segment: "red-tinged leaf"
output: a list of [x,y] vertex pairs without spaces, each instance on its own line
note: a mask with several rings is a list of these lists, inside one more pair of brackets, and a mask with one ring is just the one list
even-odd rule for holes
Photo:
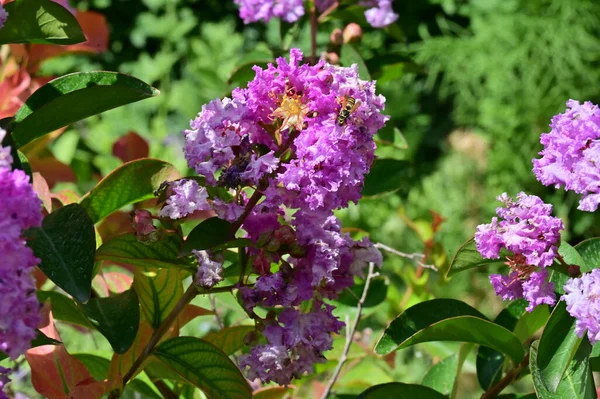
[[52,204],[50,190],[47,182],[41,174],[37,172],[32,173],[33,181],[32,185],[34,190],[42,202],[43,205],[47,212],[50,213],[52,212]]
[[286,386],[288,387],[275,386],[271,387],[266,387],[258,389],[253,392],[253,399],[282,399],[293,393],[295,387],[291,385]]
[[118,381],[113,381],[109,380],[103,381],[98,381],[91,377],[87,379],[77,384],[77,385],[70,393],[68,397],[70,399],[77,399],[81,398],[90,399],[98,399],[103,398],[105,394],[117,388],[118,388]]
[[[63,345],[45,345],[27,350],[25,354],[26,359],[30,366],[32,383],[37,392],[49,399],[64,399],[69,398],[69,395],[78,384],[91,378],[91,376],[84,365],[77,359],[69,354]],[[54,325],[54,319],[50,311],[45,327],[39,328],[45,335],[56,340],[60,340],[60,336]],[[101,398],[104,392],[98,396],[88,396],[89,399]]]
[[74,203],[76,203],[79,201],[79,197],[75,192],[71,190],[65,189],[66,190],[62,190],[57,193],[52,193],[51,195],[52,199],[54,199],[58,201],[64,206]]
[[43,158],[33,158],[29,159],[32,170],[39,172],[46,178],[48,186],[51,188],[55,186],[59,182],[76,182],[76,176],[72,169],[67,165],[59,161],[53,157],[47,157]]
[[98,226],[98,230],[103,239],[103,242],[107,242],[112,238],[125,233],[133,233],[134,229],[132,223],[130,214],[131,213],[127,212],[118,211],[111,214],[103,220]]
[[133,278],[128,274],[120,272],[115,272],[111,271],[109,272],[103,272],[98,274],[95,278],[92,284],[95,291],[102,297],[106,297],[112,294],[116,294],[121,293],[127,290],[132,286]]
[[124,163],[138,159],[149,157],[149,146],[146,140],[136,133],[134,132],[129,132],[129,133],[119,138],[113,145],[112,150],[113,154],[124,162]]

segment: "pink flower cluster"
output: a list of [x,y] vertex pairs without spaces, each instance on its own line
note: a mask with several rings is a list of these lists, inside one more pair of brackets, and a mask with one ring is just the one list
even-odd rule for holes
[[[2,203],[0,210],[0,253],[2,257],[0,264],[0,296],[2,300],[0,304],[0,351],[4,352],[14,359],[28,349],[31,341],[36,335],[36,331],[39,321],[39,305],[35,293],[35,285],[31,274],[32,270],[39,262],[22,237],[22,231],[35,226],[40,226],[42,220],[41,203],[30,183],[29,178],[22,170],[11,170],[12,157],[10,157],[10,150],[6,148],[0,148],[0,196]],[[0,141],[7,132],[0,130]]]
[[[277,316],[261,319],[255,316],[267,343],[254,346],[248,355],[240,357],[240,366],[248,368],[250,377],[284,384],[312,369],[313,363],[324,361],[323,352],[332,348],[331,334],[339,332],[343,325],[332,313],[333,307],[324,303],[324,299],[336,298],[341,291],[354,283],[354,276],[361,276],[369,262],[381,265],[381,255],[366,238],[358,242],[342,232],[340,223],[332,211],[347,206],[350,201],[358,201],[364,180],[374,159],[374,134],[383,127],[387,119],[382,113],[385,98],[375,94],[375,82],[360,81],[356,66],[345,68],[330,65],[322,61],[314,65],[303,64],[301,51],[292,49],[289,62],[282,58],[266,69],[255,67],[256,76],[245,89],[234,89],[231,98],[215,100],[206,105],[184,133],[186,140],[185,153],[189,166],[205,179],[207,187],[203,187],[194,180],[186,180],[175,183],[160,215],[178,218],[199,210],[213,209],[221,219],[241,223],[247,237],[257,245],[249,251],[250,262],[257,277],[253,286],[240,288],[240,296],[250,315],[256,306],[284,308]],[[219,282],[218,254],[196,252],[201,267],[197,275],[198,284],[208,287]],[[355,99],[356,108],[342,125],[335,122],[343,102],[349,97]],[[311,300],[308,311],[300,306]],[[261,196],[258,202],[250,202],[257,194]],[[226,190],[230,195],[212,195]]]
[[486,259],[498,259],[503,248],[515,255],[509,258],[507,264],[512,270],[508,276],[500,275],[491,275],[490,279],[497,295],[501,296],[504,300],[509,299],[526,298],[529,303],[528,311],[532,311],[538,304],[555,304],[554,283],[547,281],[547,266],[551,265],[558,254],[558,247],[560,240],[560,231],[565,228],[560,218],[551,216],[552,206],[544,203],[539,197],[520,192],[515,201],[505,193],[497,198],[505,207],[498,207],[496,211],[499,218],[493,217],[491,223],[478,226],[475,236],[478,252]]

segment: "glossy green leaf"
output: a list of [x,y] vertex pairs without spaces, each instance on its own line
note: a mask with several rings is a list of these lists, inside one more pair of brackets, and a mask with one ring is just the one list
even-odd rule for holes
[[108,175],[95,186],[91,191],[81,198],[80,203],[95,224],[112,213],[127,205],[155,197],[154,192],[164,182],[178,176],[177,170],[169,163],[155,159],[143,158],[126,163]]
[[154,355],[188,381],[202,390],[209,398],[230,399],[241,399],[252,398],[252,392],[248,384],[238,368],[222,351],[213,345],[200,339],[191,337],[177,337],[164,342],[155,349]]
[[[39,346],[50,345],[58,345],[62,344],[61,342],[46,336],[45,334],[38,330],[37,331],[37,336],[31,341],[30,348],[34,348]],[[4,352],[0,351],[0,361],[1,361],[8,358],[8,356]]]
[[360,78],[364,80],[371,80],[371,77],[366,65],[361,55],[352,45],[347,43],[342,45],[340,56],[340,61],[343,66],[349,67],[353,64],[357,64]]
[[73,14],[59,4],[50,0],[18,0],[3,6],[10,17],[0,31],[0,45],[12,43],[40,43],[64,45],[84,42],[86,38],[77,20]]
[[407,177],[411,170],[409,161],[390,159],[377,159],[374,163],[368,175],[365,176],[364,188],[362,192],[364,196],[373,196],[391,192],[398,190],[406,185]]
[[138,297],[135,290],[131,289],[122,293],[112,296],[104,298],[91,298],[87,304],[81,304],[82,309],[87,318],[96,328],[109,342],[116,353],[122,354],[126,352],[132,344],[136,336],[138,327],[140,320],[140,314]]
[[255,330],[255,326],[235,326],[231,327],[226,327],[218,331],[209,333],[201,339],[212,344],[223,351],[226,355],[231,355],[244,346],[244,339],[247,334]]
[[232,240],[231,223],[217,217],[212,217],[202,222],[191,231],[184,242],[180,255],[186,255],[190,254],[192,250],[203,250],[212,249],[219,246],[224,246],[227,242]]
[[54,211],[44,219],[41,227],[28,230],[28,235],[31,239],[27,242],[41,262],[39,266],[49,279],[80,302],[86,302],[90,295],[96,245],[94,226],[84,209],[79,204],[71,204]]
[[579,347],[573,358],[566,367],[567,369],[562,378],[555,392],[549,391],[543,381],[538,364],[540,363],[538,346],[541,341],[535,341],[530,348],[530,368],[533,379],[535,391],[539,399],[596,399],[597,397],[591,368],[588,360],[591,346],[586,339]]
[[431,388],[422,385],[398,383],[397,381],[393,383],[389,383],[376,385],[366,390],[359,395],[356,399],[381,399],[385,398],[404,399],[413,399],[417,398],[422,399],[447,399],[447,397]]
[[447,275],[449,277],[457,273],[474,268],[496,264],[503,264],[505,261],[501,255],[501,259],[484,259],[477,250],[474,238],[471,238],[461,245],[452,260]]
[[[486,390],[499,381],[502,374],[502,369],[505,359],[505,355],[500,352],[485,346],[481,346],[478,351],[476,360],[477,378],[482,389]],[[527,306],[527,301],[521,299],[511,303],[498,315],[494,321],[497,324],[511,331],[515,328],[520,318],[524,313]]]
[[187,270],[193,270],[193,261],[188,258],[179,257],[179,251],[183,243],[183,239],[177,234],[173,233],[167,234],[157,242],[150,243],[146,243],[138,241],[134,234],[128,233],[113,238],[102,245],[96,252],[96,261],[105,260],[137,266],[145,266],[161,268],[170,268],[175,267]]
[[388,326],[377,344],[375,349],[378,354],[384,355],[396,350],[424,342],[437,341],[448,341],[469,342],[490,347],[510,356],[516,364],[520,363],[524,356],[524,351],[520,341],[514,334],[505,328],[490,321],[478,311],[465,303],[454,299],[435,299],[414,305],[399,316]]
[[574,247],[581,256],[584,261],[584,265],[580,265],[582,273],[588,272],[595,268],[600,267],[600,237],[595,237],[593,238],[587,239],[579,243]]
[[[386,278],[380,277],[371,280],[368,292],[363,307],[371,307],[376,306],[386,299],[388,288],[388,283]],[[364,290],[364,283],[360,284],[356,284],[342,292],[336,300],[336,301],[348,306],[357,306],[359,300]]]
[[582,340],[575,335],[575,319],[570,316],[566,309],[566,302],[560,301],[556,306],[547,323],[539,342],[537,357],[537,366],[539,370],[539,376],[548,391],[554,393],[565,373]]
[[12,136],[17,146],[21,147],[39,137],[50,132],[78,121],[114,108],[155,96],[159,94],[157,90],[141,81],[130,76],[114,72],[83,72],[65,75],[49,82],[34,92],[17,112],[11,125]]
[[90,328],[94,328],[77,305],[72,299],[56,291],[38,291],[37,296],[40,302],[50,301],[52,309],[52,313],[55,319],[66,322]]
[[137,293],[144,317],[154,329],[158,328],[161,323],[173,309],[183,294],[183,287],[182,278],[179,270],[172,268],[155,268],[142,266],[135,269],[133,286]]

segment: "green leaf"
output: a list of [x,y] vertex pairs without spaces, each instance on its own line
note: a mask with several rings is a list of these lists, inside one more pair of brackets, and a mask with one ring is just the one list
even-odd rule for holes
[[122,354],[126,352],[132,344],[135,338],[140,320],[140,314],[138,297],[135,290],[131,289],[122,293],[112,296],[104,298],[91,298],[87,304],[80,304],[87,318],[109,342],[116,353]]
[[404,160],[386,159],[377,159],[374,163],[369,173],[365,178],[364,188],[362,192],[364,196],[373,196],[396,191],[406,184],[407,176],[410,172],[410,163]]
[[408,384],[394,382],[384,384],[376,385],[366,390],[359,395],[356,399],[381,399],[385,398],[404,399],[413,399],[417,398],[422,399],[447,399],[447,397],[436,391],[431,388],[422,385]]
[[106,358],[99,356],[87,353],[81,353],[77,354],[73,354],[73,356],[82,362],[95,380],[102,381],[106,379],[108,374],[108,370],[110,365],[110,360]]
[[[37,336],[31,341],[30,348],[32,348],[45,345],[58,345],[62,344],[61,342],[46,336],[45,334],[38,330],[37,331]],[[1,361],[8,358],[8,356],[4,352],[0,351],[0,361]]]
[[86,302],[90,296],[91,290],[92,273],[94,265],[94,257],[96,246],[95,233],[93,224],[83,208],[77,204],[71,204],[54,211],[44,219],[41,228],[30,229],[27,234],[32,238],[27,242],[41,262],[39,267],[54,283],[81,302]]
[[235,326],[233,327],[226,327],[216,332],[212,332],[203,337],[202,339],[212,344],[223,351],[226,355],[231,355],[244,346],[244,339],[247,334],[255,330],[255,326]]
[[154,159],[144,158],[126,163],[108,175],[102,180],[88,193],[81,198],[80,203],[95,224],[112,213],[127,205],[155,197],[153,192],[165,181],[169,180],[178,175],[177,170],[169,163]]
[[580,242],[574,247],[581,256],[585,264],[579,265],[582,273],[588,272],[596,268],[600,267],[600,237],[595,237]]
[[224,246],[227,242],[232,240],[231,223],[217,217],[212,217],[202,222],[193,229],[189,234],[183,245],[180,255],[186,255],[190,254],[192,250],[203,250],[212,249],[219,246]]
[[158,328],[161,323],[173,309],[183,294],[183,289],[182,278],[178,269],[166,268],[139,267],[134,269],[134,279],[133,286],[138,295],[140,304],[145,318],[154,329]]
[[[499,381],[502,374],[502,367],[506,356],[500,352],[485,346],[481,346],[478,351],[476,360],[477,378],[483,390],[487,390],[492,386]],[[520,318],[523,314],[527,306],[527,301],[520,299],[509,304],[497,317],[493,322],[511,331],[514,330]]]
[[423,385],[431,388],[445,395],[448,395],[453,398],[457,389],[460,372],[466,358],[474,346],[471,344],[463,344],[460,349],[459,353],[450,356],[433,366],[425,375],[421,383]]
[[90,328],[94,328],[87,319],[80,309],[72,299],[56,291],[38,291],[37,296],[40,302],[50,301],[52,308],[52,313],[55,319],[74,324]]
[[186,270],[194,270],[193,261],[188,258],[183,258],[179,257],[179,251],[183,243],[183,239],[178,234],[174,233],[166,234],[160,241],[144,243],[137,240],[134,234],[128,233],[113,238],[102,245],[96,252],[96,261],[105,260],[137,266],[145,266],[161,268],[168,268],[175,267]]
[[587,338],[579,347],[572,360],[567,366],[567,369],[557,388],[555,393],[549,391],[542,380],[541,371],[538,366],[539,362],[539,353],[538,346],[541,341],[535,341],[530,348],[530,368],[533,379],[535,391],[539,399],[596,399],[597,397],[591,368],[588,360],[591,347]]
[[461,245],[452,260],[447,274],[448,278],[457,273],[473,268],[496,264],[503,264],[505,260],[502,252],[500,259],[484,259],[477,250],[474,238],[471,238]]
[[343,66],[349,67],[353,64],[357,64],[360,78],[364,80],[372,80],[369,72],[362,57],[358,51],[350,44],[343,44],[341,48],[340,61]]
[[252,398],[252,392],[248,384],[238,368],[222,351],[211,344],[200,339],[191,337],[177,337],[161,343],[154,351],[154,355],[188,381],[199,388],[210,398],[230,399],[245,398]]
[[[386,299],[388,288],[387,278],[382,277],[371,279],[368,293],[363,307],[372,307],[378,305]],[[342,292],[336,300],[336,301],[348,306],[356,307],[364,289],[365,283],[360,284],[356,284]]]
[[9,16],[4,26],[0,31],[0,45],[11,43],[40,43],[64,45],[84,42],[86,38],[76,18],[66,9],[60,5],[50,0],[18,0],[3,6]]
[[547,390],[553,393],[557,392],[557,388],[563,376],[578,348],[582,340],[575,335],[575,319],[571,317],[567,311],[565,301],[560,301],[556,306],[547,323],[539,342],[539,349],[537,355],[537,366],[539,370],[539,376]]
[[520,341],[511,331],[488,320],[479,311],[460,301],[452,299],[435,299],[415,305],[408,309],[392,322],[387,328],[377,344],[375,349],[378,354],[384,355],[396,350],[424,342],[437,341],[450,341],[469,342],[490,347],[510,356],[516,365],[524,358],[524,351]]
[[114,108],[158,95],[158,90],[133,77],[114,72],[82,72],[65,75],[49,82],[34,92],[17,112],[11,125],[12,134],[17,147],[21,147],[35,139],[45,134],[78,121]]

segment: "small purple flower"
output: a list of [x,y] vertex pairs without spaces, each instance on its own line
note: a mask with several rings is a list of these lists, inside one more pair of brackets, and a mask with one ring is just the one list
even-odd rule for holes
[[200,186],[195,180],[189,179],[190,180],[184,179],[169,183],[169,187],[167,189],[171,195],[167,199],[166,204],[158,214],[162,217],[168,217],[172,219],[179,219],[199,210],[208,210],[212,209],[208,201],[208,195],[206,189]]
[[545,185],[558,188],[563,187],[567,190],[582,194],[578,209],[592,212],[596,210],[600,201],[600,172],[597,166],[600,161],[600,110],[598,106],[588,101],[583,104],[574,100],[568,100],[566,112],[552,117],[551,132],[541,135],[541,142],[545,148],[539,154],[543,157],[533,160],[533,171],[540,182]]
[[11,369],[5,368],[0,366],[0,399],[9,399],[7,395],[3,392],[3,388],[10,382],[9,375],[10,374],[12,370]]
[[[7,146],[8,147],[3,147],[0,145],[0,168],[10,168],[13,162],[13,159],[11,153],[11,148]],[[4,129],[0,128],[0,144],[1,144],[5,137],[7,132]],[[0,5],[0,21],[1,19],[1,14],[3,10]]]
[[0,28],[3,28],[7,20],[9,15],[4,8],[3,5],[0,4]]
[[522,281],[519,279],[518,272],[514,271],[507,275],[502,275],[496,274],[490,275],[490,281],[495,291],[497,296],[501,297],[504,300],[512,300],[524,297],[523,296],[523,288]]
[[246,24],[259,21],[267,22],[273,18],[280,18],[289,23],[296,22],[299,18],[303,16],[305,12],[303,4],[303,0],[233,0],[240,8],[240,16]]
[[392,6],[392,0],[379,0],[368,2],[371,8],[364,12],[368,23],[372,26],[376,28],[383,28],[395,22],[399,18],[398,14],[394,13]]
[[206,288],[211,288],[223,280],[223,262],[218,260],[213,256],[211,257],[207,251],[200,251],[194,250],[192,251],[197,258],[199,263],[199,267],[195,277],[194,282],[201,287]]
[[530,312],[538,305],[545,304],[552,306],[556,303],[556,296],[554,290],[556,285],[552,282],[548,281],[548,273],[547,268],[536,272],[532,272],[527,280],[523,281],[522,285],[523,289],[523,297],[529,302],[529,306],[525,309]]
[[594,269],[589,273],[583,274],[581,277],[569,279],[564,287],[566,293],[561,297],[566,303],[569,314],[576,319],[576,333],[581,339],[587,331],[587,335],[591,343],[594,344],[600,340],[600,269]]

